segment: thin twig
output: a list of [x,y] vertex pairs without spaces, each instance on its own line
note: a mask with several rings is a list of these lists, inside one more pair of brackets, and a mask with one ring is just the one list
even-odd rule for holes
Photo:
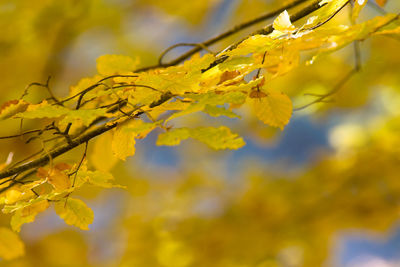
[[319,23],[316,25],[308,29],[305,30],[314,30],[324,25],[334,18],[342,9],[350,3],[350,0],[349,0],[346,2],[336,11],[329,17],[324,21]]
[[74,178],[72,186],[73,187],[75,186],[76,178],[77,178],[77,174],[79,170],[80,169],[83,162],[86,157],[87,153],[88,146],[88,142],[86,142],[85,145],[84,152],[82,157],[75,171],[74,172],[69,174],[70,175],[74,175]]
[[5,139],[15,138],[23,136],[34,133],[37,133],[42,131],[41,129],[37,129],[35,130],[31,130],[24,132],[20,134],[14,135],[4,136],[0,137],[0,140]]
[[[230,51],[234,49],[247,39],[252,36],[259,35],[267,35],[272,33],[274,29],[272,23],[267,26],[261,29],[254,32],[237,42],[229,46],[219,53],[220,57],[219,57],[205,69],[201,71],[204,72],[222,63],[228,59],[229,57],[223,54],[224,53],[228,51]],[[320,5],[320,0],[318,0],[313,2],[297,12],[290,16],[290,18],[291,22],[295,22],[307,16],[326,5],[327,4]]]
[[22,99],[27,95],[29,90],[32,86],[36,86],[45,88],[48,92],[50,96],[50,100],[51,99],[57,104],[62,105],[62,104],[58,99],[53,93],[49,86],[50,81],[51,77],[52,76],[48,76],[48,78],[45,84],[40,83],[36,82],[32,83],[27,86],[26,87],[20,99]]
[[172,66],[176,65],[182,62],[198,52],[202,51],[202,47],[208,47],[232,35],[252,26],[261,22],[272,18],[278,15],[284,11],[295,7],[303,3],[307,2],[307,0],[296,0],[278,9],[271,12],[266,13],[256,18],[235,26],[231,29],[227,31],[222,33],[217,36],[203,42],[196,47],[192,49],[175,59],[167,63],[161,65],[159,64],[142,68],[135,70],[135,72],[141,72],[161,67],[165,67]]
[[94,89],[100,85],[103,85],[103,82],[109,79],[121,77],[123,78],[126,77],[135,78],[139,76],[137,75],[112,75],[101,79],[96,83],[94,85],[90,86],[76,94],[65,99],[59,102],[62,103],[63,103],[71,100],[83,94],[85,94]]
[[174,49],[178,47],[188,46],[201,48],[202,49],[210,53],[211,54],[213,54],[213,52],[207,48],[208,47],[201,43],[180,43],[173,45],[168,48],[163,52],[162,53],[159,57],[158,64],[160,66],[164,66],[163,62],[162,61],[164,57],[165,57],[167,53]]
[[358,70],[355,68],[354,68],[340,81],[337,84],[332,90],[325,94],[320,95],[316,94],[305,94],[307,95],[314,96],[318,97],[318,98],[311,102],[303,106],[296,108],[293,109],[293,111],[299,111],[304,109],[310,106],[323,101],[330,96],[331,96],[339,91],[356,72],[357,74]]
[[6,191],[14,186],[14,185],[23,183],[24,180],[33,174],[36,173],[36,169],[30,171],[21,177],[20,179],[16,180],[16,176],[15,176],[7,181],[8,182],[12,181],[11,182],[11,183],[5,187],[0,189],[0,194]]

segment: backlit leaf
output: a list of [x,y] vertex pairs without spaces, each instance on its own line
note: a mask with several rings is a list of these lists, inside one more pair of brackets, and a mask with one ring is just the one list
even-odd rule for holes
[[0,109],[0,120],[6,119],[11,117],[18,113],[25,111],[29,104],[23,100],[10,100],[2,105]]
[[35,195],[34,194],[31,190],[24,188],[21,186],[14,186],[5,192],[5,204],[12,204],[22,200],[25,200],[30,198]]
[[78,199],[70,198],[70,197],[66,199],[59,201],[55,203],[55,210],[58,215],[64,220],[66,224],[75,226],[83,230],[89,230],[89,225],[93,222],[94,216],[93,211],[82,201]]
[[206,113],[211,116],[216,117],[221,116],[225,116],[231,118],[240,118],[240,116],[231,111],[226,109],[227,108],[222,107],[207,105],[206,104],[204,111]]
[[133,156],[135,153],[135,138],[136,134],[134,133],[129,132],[125,131],[125,127],[129,127],[129,123],[127,124],[123,124],[118,126],[114,132],[112,142],[112,150],[115,156],[120,159],[124,160],[129,156]]
[[[169,121],[176,118],[196,112],[201,111],[205,109],[207,105],[216,106],[216,105],[233,104],[240,104],[244,102],[247,96],[243,93],[238,91],[227,92],[222,94],[218,94],[211,92],[205,94],[199,95],[194,94],[192,95],[187,95],[187,97],[195,100],[186,109],[171,115],[166,121]],[[232,87],[235,88],[235,86]]]
[[13,230],[17,232],[19,232],[23,224],[33,222],[37,214],[44,211],[49,207],[49,203],[48,201],[44,199],[31,205],[24,208],[16,211],[11,219],[10,224]]
[[10,225],[13,231],[18,232],[20,232],[22,225],[28,223],[34,222],[35,218],[35,214],[24,216],[22,216],[22,212],[23,211],[19,210],[15,212],[11,218],[10,223]]
[[71,183],[70,179],[66,173],[61,169],[57,168],[57,166],[55,166],[55,167],[49,170],[47,170],[43,168],[39,168],[38,172],[43,178],[47,179],[48,183],[52,185],[54,188],[55,192],[62,192],[70,188],[71,187]]
[[280,14],[274,21],[273,24],[273,28],[277,31],[284,33],[288,33],[293,31],[294,29],[295,31],[295,26],[291,23],[290,18],[290,17],[287,11],[286,10]]
[[124,127],[122,130],[128,133],[132,133],[135,138],[140,139],[144,138],[153,130],[160,125],[162,121],[160,121],[152,123],[143,122],[142,120],[133,120],[135,121],[131,121],[128,125],[124,125]]
[[61,123],[65,124],[75,122],[80,122],[87,126],[95,119],[101,116],[106,116],[106,109],[89,109],[87,110],[83,109],[77,110],[73,110],[57,105],[53,105],[44,100],[42,103],[35,105],[29,105],[26,111],[15,115],[20,118],[30,119],[51,118],[59,118],[64,117]]
[[165,145],[170,146],[179,145],[181,141],[186,139],[191,138],[195,139],[206,144],[210,147],[216,150],[223,149],[237,149],[245,145],[243,139],[236,134],[232,133],[229,128],[222,126],[218,128],[209,127],[187,128],[178,128],[170,130],[168,132],[160,134],[157,141],[157,145]]
[[269,91],[265,92],[259,91],[253,91],[248,98],[248,102],[254,110],[256,115],[260,120],[266,124],[274,127],[278,127],[282,130],[289,121],[292,115],[292,103],[289,97],[281,92]]
[[112,150],[112,132],[108,132],[103,134],[96,139],[93,143],[93,150],[90,154],[89,160],[95,168],[101,171],[107,172],[113,168],[118,161],[118,158],[115,157]]

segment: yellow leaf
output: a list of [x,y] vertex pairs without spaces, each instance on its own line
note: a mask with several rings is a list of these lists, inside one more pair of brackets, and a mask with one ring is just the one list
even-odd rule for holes
[[54,188],[56,193],[57,192],[61,192],[71,187],[71,183],[70,179],[67,174],[57,169],[53,168],[53,169],[49,171],[47,179],[48,179],[48,183],[52,185]]
[[11,260],[19,257],[24,255],[25,251],[24,245],[23,243],[16,233],[13,232],[9,229],[4,227],[0,227],[0,258],[2,258],[6,260]]
[[47,209],[49,206],[48,200],[45,199],[26,207],[21,210],[22,212],[21,216],[27,216],[40,213]]
[[104,55],[97,58],[97,67],[98,73],[104,76],[108,76],[120,73],[130,72],[134,71],[138,63],[138,60],[134,60],[130,57],[122,55]]
[[241,117],[230,110],[225,109],[227,108],[215,106],[210,105],[206,105],[204,109],[204,112],[211,116],[215,117],[222,116],[226,116],[230,118],[239,118]]
[[89,230],[89,225],[93,222],[94,216],[93,212],[82,200],[72,198],[68,198],[64,201],[56,202],[55,206],[55,210],[58,215],[64,220],[66,224],[75,226],[83,230]]
[[295,26],[291,24],[290,17],[287,11],[286,10],[280,14],[274,21],[273,24],[273,28],[277,31],[285,33],[289,33],[295,30]]
[[135,138],[136,134],[125,131],[125,127],[129,127],[130,122],[126,124],[123,124],[118,126],[114,132],[112,142],[112,150],[115,156],[120,159],[124,160],[129,156],[133,156],[135,153]]
[[5,194],[5,204],[12,204],[18,201],[24,200],[34,196],[34,194],[31,190],[18,187],[19,186],[15,186],[12,188],[7,190]]
[[106,109],[100,108],[96,109],[86,109],[74,110],[70,110],[65,114],[65,118],[64,119],[60,121],[60,124],[66,125],[69,123],[81,123],[86,126],[89,126],[96,118],[100,117],[107,116],[106,111]]
[[92,86],[102,79],[102,76],[98,75],[94,75],[96,76],[88,78],[83,78],[79,81],[77,85],[73,86],[70,87],[70,95],[68,96],[75,96],[75,95]]
[[21,227],[23,224],[33,222],[37,214],[44,211],[49,207],[49,201],[45,199],[38,202],[36,202],[31,205],[27,206],[22,209],[16,211],[11,219],[10,224],[12,228],[14,231],[19,232]]
[[328,20],[331,16],[345,5],[349,1],[347,0],[322,0],[319,4],[321,7],[318,11],[316,16],[311,17],[307,22],[306,25],[308,28],[312,28],[321,23]]
[[148,72],[142,73],[136,82],[138,84],[147,85],[161,92],[170,92],[177,95],[182,95],[186,92],[197,92],[200,87],[198,81],[202,75],[202,70],[208,67],[215,59],[214,55],[207,54],[202,57],[196,54],[182,65],[174,66],[163,69],[158,69]]
[[66,108],[61,106],[49,104],[45,99],[42,103],[35,105],[29,105],[25,112],[19,113],[15,117],[30,119],[45,118],[59,118],[63,117],[63,119],[60,123],[66,124],[76,122],[80,122],[87,126],[95,119],[102,116],[106,116],[106,109],[99,108],[97,109],[82,109],[78,110]]
[[35,215],[22,216],[22,212],[21,210],[17,210],[11,218],[10,223],[10,225],[13,231],[18,232],[20,232],[21,228],[22,225],[26,223],[30,223],[34,221],[35,219]]
[[216,150],[225,149],[237,149],[245,145],[244,140],[240,136],[236,134],[231,132],[229,128],[222,126],[218,128],[208,127],[201,127],[195,128],[190,130],[191,137],[200,141],[206,144],[210,147]]
[[[193,113],[201,111],[205,109],[207,105],[216,106],[216,105],[233,104],[240,104],[244,102],[247,96],[243,93],[238,91],[229,91],[223,94],[218,94],[211,92],[204,94],[199,95],[195,94],[191,95],[188,95],[188,97],[196,101],[191,103],[187,108],[179,112],[173,114],[165,121],[169,121],[176,118]],[[239,86],[233,86],[234,88],[239,89],[241,88],[240,84]]]
[[168,146],[172,146],[179,145],[181,141],[190,138],[190,129],[186,128],[175,128],[159,135],[156,144],[159,146],[164,145]]
[[191,138],[195,139],[206,144],[210,147],[216,150],[225,149],[237,149],[245,145],[245,143],[241,137],[236,134],[232,133],[229,128],[222,126],[218,128],[210,127],[184,128],[179,128],[173,129],[165,133],[160,134],[157,141],[157,145],[165,145],[170,146],[179,145],[181,141],[186,139]]
[[111,132],[106,132],[100,136],[96,139],[93,146],[93,150],[89,158],[93,166],[97,169],[101,171],[107,172],[113,168],[118,161],[118,159],[113,155],[112,146],[112,139],[113,137]]
[[110,173],[98,171],[92,171],[80,170],[78,173],[77,177],[78,181],[88,182],[89,184],[100,187],[107,188],[112,188],[116,187],[123,188],[123,186],[117,185],[110,182],[114,180],[114,177]]
[[144,122],[141,120],[133,120],[127,125],[123,128],[123,132],[124,131],[131,134],[137,139],[142,139],[146,137],[149,133],[162,123],[162,121],[157,121],[153,123],[148,123]]
[[133,87],[133,88],[130,92],[128,99],[129,103],[134,106],[137,105],[149,105],[153,102],[159,100],[162,94],[162,93],[156,90],[144,87],[136,86],[138,87]]
[[0,109],[0,120],[3,120],[11,117],[18,113],[25,111],[29,105],[28,103],[23,100],[10,100],[2,105]]
[[291,117],[292,113],[292,103],[289,97],[283,93],[271,91],[265,93],[261,91],[253,91],[248,98],[248,102],[253,108],[257,117],[264,123],[274,127],[278,127],[283,131],[284,126],[288,123]]
[[251,36],[238,45],[237,48],[225,52],[224,55],[233,56],[243,56],[247,55],[251,53],[263,53],[268,50],[270,50],[278,46],[279,46],[281,40],[280,39],[276,40],[272,39],[270,36],[262,35],[253,35],[255,36]]
[[289,72],[298,66],[300,61],[300,52],[295,49],[279,49],[271,51],[267,54],[265,58],[265,62],[263,66],[266,70],[274,75],[274,77],[281,76]]

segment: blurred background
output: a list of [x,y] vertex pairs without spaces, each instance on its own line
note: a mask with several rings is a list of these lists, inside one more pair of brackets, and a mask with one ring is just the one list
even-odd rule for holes
[[[189,125],[227,125],[245,138],[247,145],[236,151],[214,151],[195,141],[185,141],[180,147],[155,147],[157,133],[137,142],[136,155],[125,162],[119,162],[112,171],[118,183],[127,186],[127,190],[87,188],[80,190],[79,195],[94,211],[95,218],[90,231],[86,232],[67,226],[51,210],[39,215],[35,222],[22,226],[21,236],[27,247],[27,256],[11,262],[0,261],[0,266],[162,266],[175,267],[198,266],[289,266],[320,266],[373,267],[400,266],[400,78],[400,36],[371,38],[361,43],[362,69],[327,103],[318,104],[296,113],[283,132],[267,126],[245,112],[237,119],[214,118],[199,114],[183,118],[173,123]],[[181,42],[201,42],[240,23],[283,5],[285,1],[256,0],[43,0],[0,0],[0,103],[19,98],[27,85],[33,82],[45,83],[51,75],[50,86],[58,97],[68,96],[70,86],[76,85],[80,79],[96,74],[96,58],[105,54],[121,54],[137,58],[142,66],[156,64],[160,54],[171,45]],[[270,86],[290,95],[296,108],[314,99],[303,94],[327,92],[354,67],[354,50],[351,46],[333,54],[322,57],[311,65],[305,63],[311,56],[304,53],[301,66],[294,71],[273,81]],[[23,140],[0,140],[0,162],[5,162],[12,151],[16,160],[36,151],[40,144],[25,145]],[[216,52],[270,22],[262,22],[211,47]],[[18,132],[19,122],[5,121],[0,129],[1,137]],[[363,21],[386,12],[368,4],[358,20]],[[37,102],[47,94],[42,88],[30,89],[28,99]],[[350,24],[348,7],[330,23]],[[389,0],[384,10],[393,13],[400,12],[400,2]],[[79,159],[84,151],[77,149],[65,156],[71,161]],[[178,48],[168,54],[165,60],[172,59],[186,50]],[[8,227],[9,217],[1,214],[0,224]]]

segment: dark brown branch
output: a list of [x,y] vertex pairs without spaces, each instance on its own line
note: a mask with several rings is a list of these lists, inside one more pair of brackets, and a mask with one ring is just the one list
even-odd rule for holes
[[77,97],[85,94],[101,85],[105,85],[101,82],[103,82],[109,79],[120,77],[130,77],[134,78],[139,76],[137,75],[112,75],[101,79],[95,84],[87,88],[76,94],[61,101],[59,102],[62,103],[63,103],[71,100]]
[[[295,22],[307,16],[324,6],[319,4],[322,1],[318,0],[311,3],[313,4],[308,5],[302,9],[290,16],[290,18],[291,22]],[[230,46],[223,50],[220,54],[227,51],[233,50],[245,40],[252,36],[257,35],[267,35],[273,32],[274,28],[272,23],[262,29],[256,31],[252,33],[238,42]],[[209,67],[201,71],[203,71],[204,72],[219,64],[223,63],[224,61],[228,59],[228,56],[224,55],[222,55],[222,56],[218,58],[212,63],[211,63]]]
[[263,21],[270,19],[278,15],[284,11],[295,7],[303,3],[307,2],[307,0],[296,0],[274,11],[266,13],[256,18],[235,26],[231,29],[199,44],[195,47],[177,58],[169,62],[164,64],[160,64],[146,67],[135,70],[135,72],[141,72],[161,67],[167,67],[177,65],[196,53],[202,51],[203,47],[207,47],[212,45],[232,35],[252,26]]

